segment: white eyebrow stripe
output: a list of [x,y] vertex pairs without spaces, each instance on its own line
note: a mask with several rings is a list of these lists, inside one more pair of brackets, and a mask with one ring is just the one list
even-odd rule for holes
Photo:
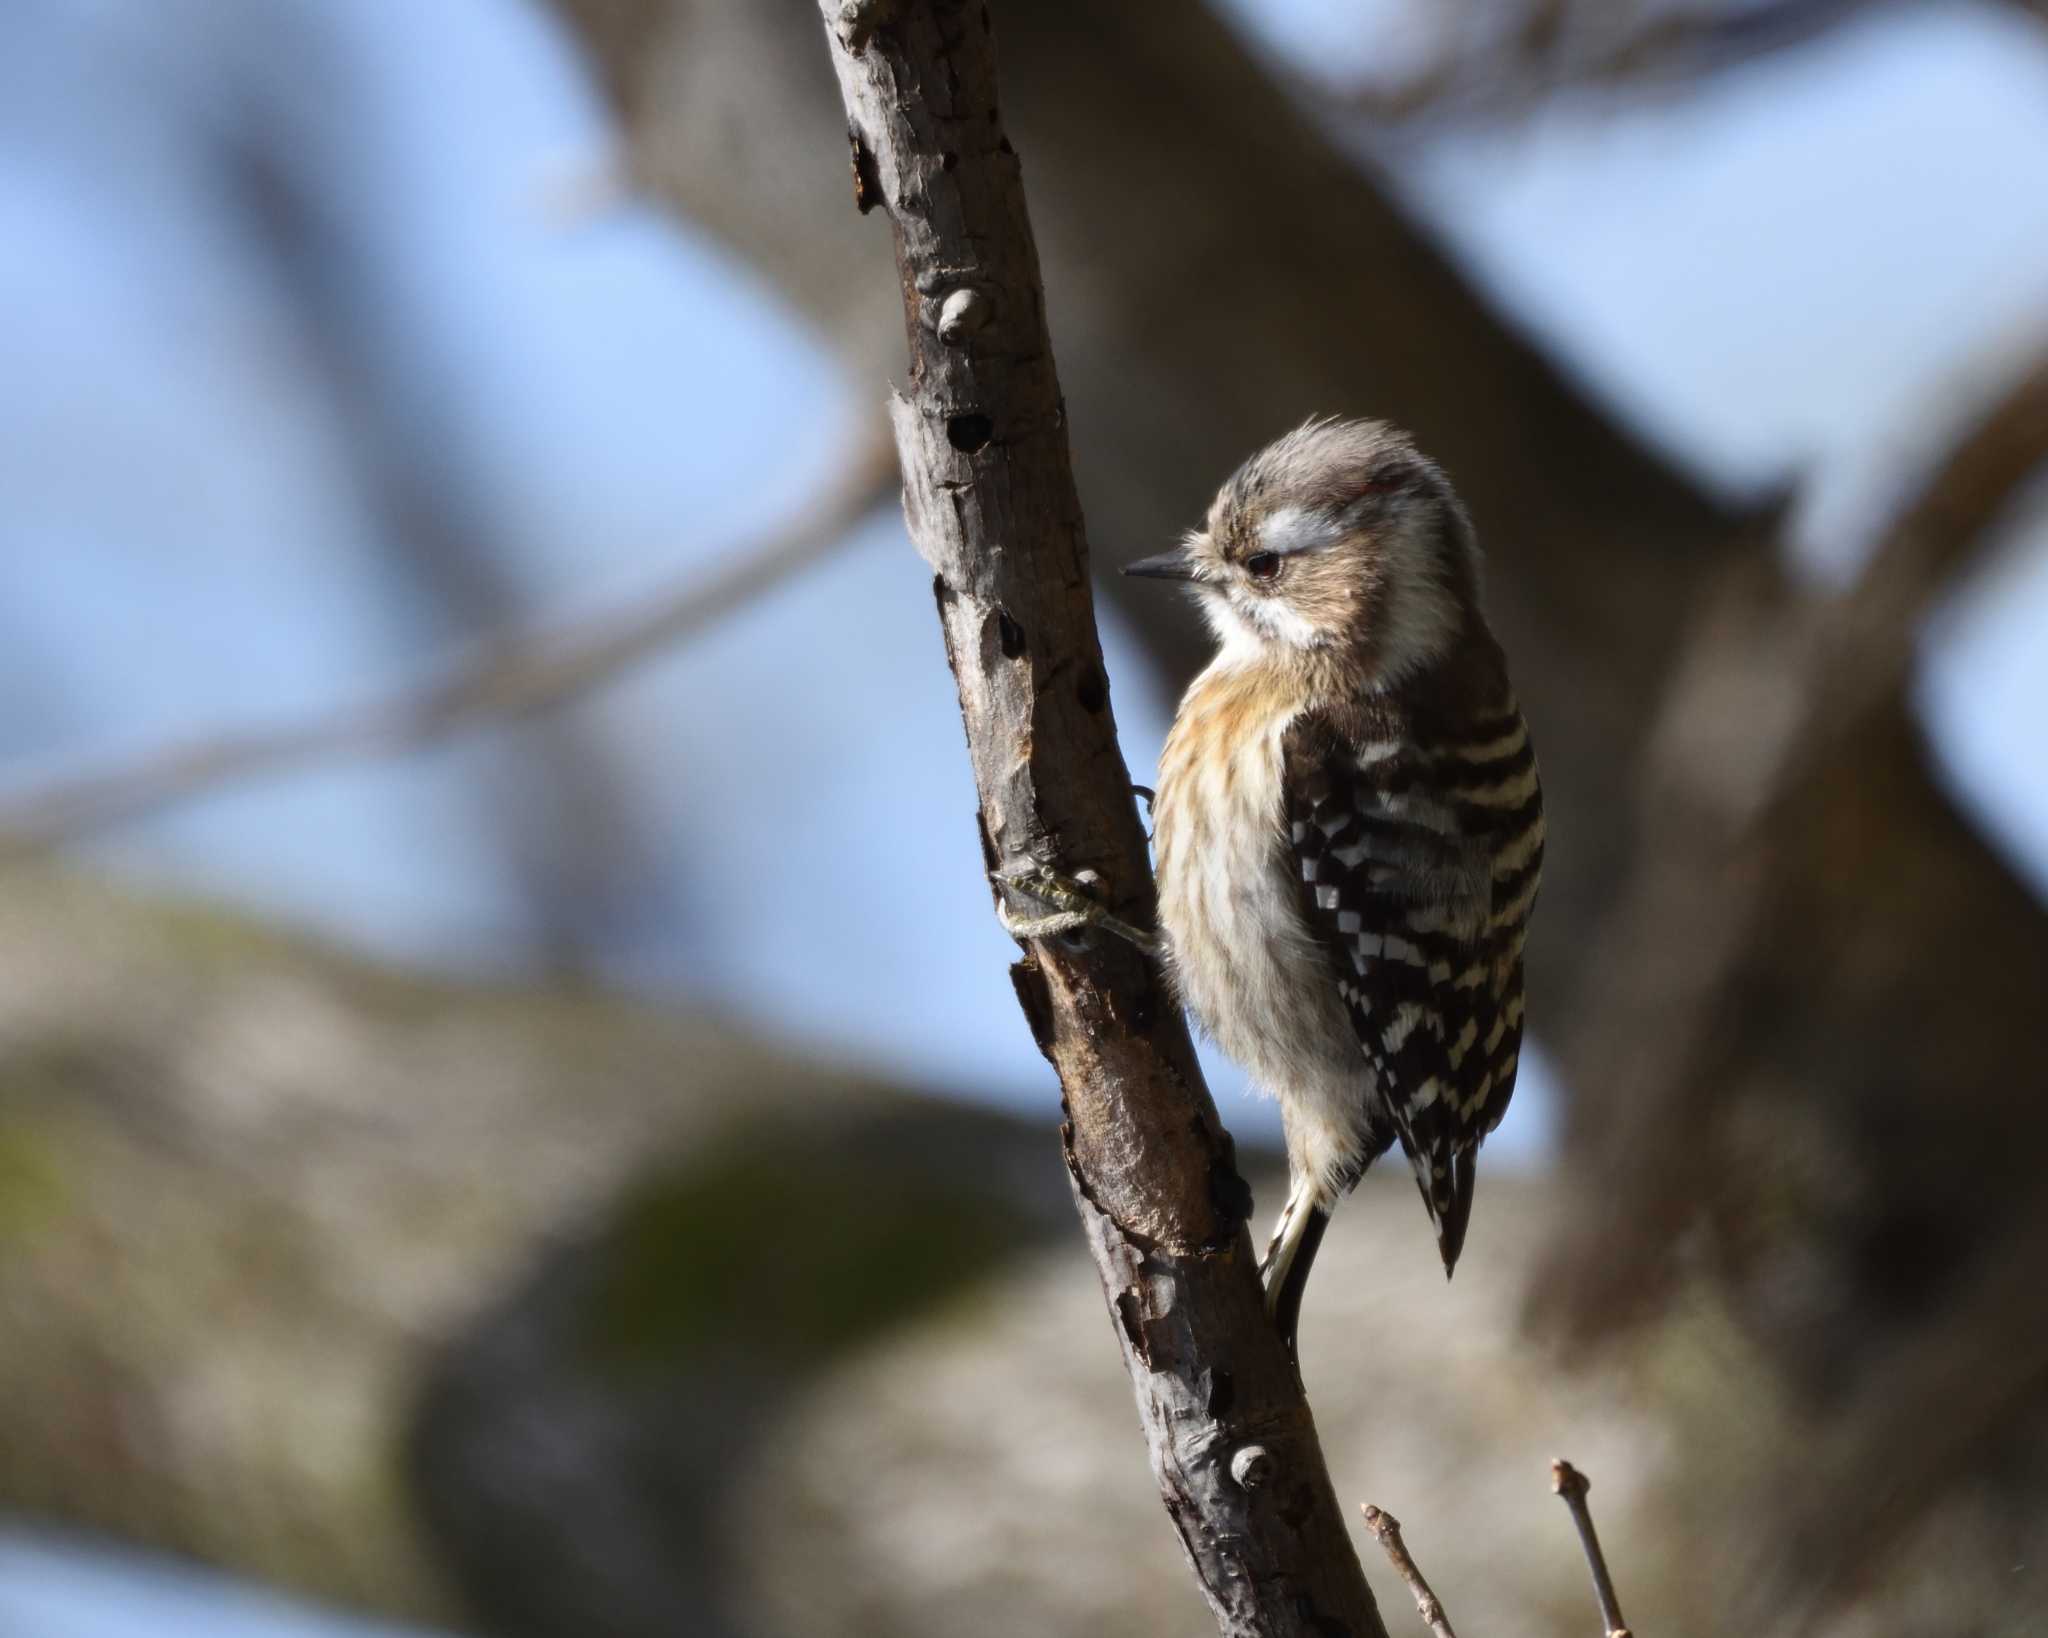
[[1262,549],[1281,555],[1293,555],[1324,548],[1334,543],[1343,530],[1324,513],[1290,505],[1275,511],[1263,521],[1258,531]]

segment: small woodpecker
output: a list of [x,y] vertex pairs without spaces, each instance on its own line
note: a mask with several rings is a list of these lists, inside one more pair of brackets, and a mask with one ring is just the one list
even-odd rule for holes
[[1127,565],[1125,573],[1188,582],[1221,646],[1184,698],[1162,755],[1154,811],[1160,918],[1170,974],[1200,1025],[1282,1106],[1292,1186],[1264,1262],[1268,1308],[1292,1354],[1304,1283],[1334,1205],[1397,1138],[1415,1171],[1448,1277],[1461,1251],[1474,1195],[1476,1152],[1510,1102],[1523,1032],[1523,948],[1539,880],[1545,830],[1533,746],[1480,603],[1480,559],[1470,520],[1441,470],[1384,422],[1311,421],[1246,461],[1177,550]]

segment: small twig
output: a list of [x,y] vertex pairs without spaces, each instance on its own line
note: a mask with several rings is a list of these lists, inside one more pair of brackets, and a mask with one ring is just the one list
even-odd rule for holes
[[1567,1461],[1560,1458],[1552,1462],[1553,1490],[1564,1499],[1576,1526],[1592,1575],[1606,1638],[1632,1638],[1622,1615],[1612,1581],[1586,1501],[1590,1481]]
[[1419,1615],[1436,1638],[1457,1638],[1440,1601],[1429,1586],[1403,1542],[1400,1523],[1394,1516],[1373,1505],[1367,1504],[1362,1508],[1368,1531],[1378,1540],[1397,1574],[1401,1577],[1415,1599]]
[[822,558],[892,490],[897,470],[893,451],[879,434],[858,445],[821,499],[767,545],[640,607],[547,631],[507,633],[491,637],[429,684],[275,728],[203,737],[162,747],[128,764],[50,784],[0,801],[0,867],[87,833],[238,782],[326,761],[407,751],[475,727],[558,707],[617,677],[633,665],[679,644]]

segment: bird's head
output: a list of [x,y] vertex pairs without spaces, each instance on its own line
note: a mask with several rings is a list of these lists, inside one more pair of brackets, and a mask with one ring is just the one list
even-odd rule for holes
[[1312,421],[1254,455],[1222,486],[1200,530],[1191,531],[1177,549],[1127,565],[1124,573],[1189,582],[1226,655],[1248,658],[1284,656],[1288,651],[1341,650],[1356,655],[1376,682],[1391,683],[1422,669],[1453,647],[1476,608],[1479,563],[1470,522],[1440,468],[1419,453],[1405,434],[1381,421]]

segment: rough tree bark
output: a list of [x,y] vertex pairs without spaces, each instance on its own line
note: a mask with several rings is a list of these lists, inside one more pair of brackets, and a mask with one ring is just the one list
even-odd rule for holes
[[[985,857],[992,872],[1044,869],[1099,883],[1106,904],[1128,920],[1151,923],[1151,873],[1114,727],[1093,612],[1087,549],[1017,157],[999,121],[988,8],[939,0],[896,5],[824,2],[823,11],[851,127],[853,198],[861,211],[884,206],[893,222],[911,359],[908,393],[892,399],[911,537],[936,571],[934,588],[974,765]],[[1199,1072],[1180,1013],[1141,954],[1117,939],[1034,939],[1013,972],[1020,1003],[1065,1092],[1065,1159],[1133,1385],[1165,1504],[1225,1634],[1385,1633],[1333,1492],[1305,1398],[1264,1309],[1246,1219],[1250,1198]]]

